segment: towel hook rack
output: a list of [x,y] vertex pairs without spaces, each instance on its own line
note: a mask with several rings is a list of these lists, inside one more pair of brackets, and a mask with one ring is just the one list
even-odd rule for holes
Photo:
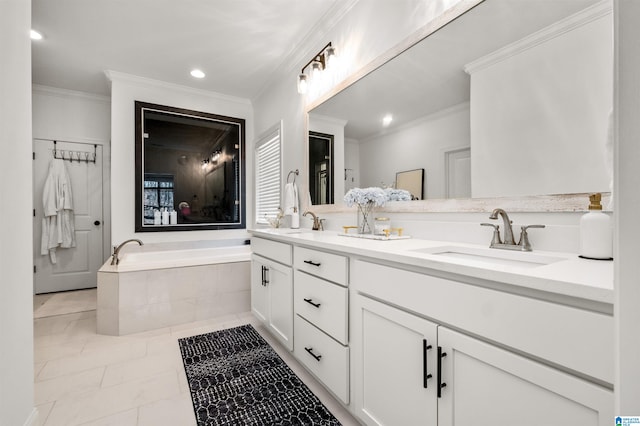
[[295,183],[296,177],[298,174],[299,176],[299,170],[297,169],[290,171],[287,176],[287,183],[289,183],[289,179],[292,174],[294,175],[293,178],[293,182],[291,183]]

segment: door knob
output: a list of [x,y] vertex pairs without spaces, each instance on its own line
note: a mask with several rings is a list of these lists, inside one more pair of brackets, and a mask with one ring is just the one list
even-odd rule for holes
[[94,225],[98,226],[102,223],[98,220],[96,220],[95,222],[94,220]]

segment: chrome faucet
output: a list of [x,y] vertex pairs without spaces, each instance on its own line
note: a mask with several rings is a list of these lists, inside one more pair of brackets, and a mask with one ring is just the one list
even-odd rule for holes
[[303,216],[311,215],[313,219],[312,231],[313,230],[324,230],[323,227],[323,219],[318,218],[317,215],[312,212],[308,210],[303,213]]
[[535,225],[521,226],[521,232],[519,242],[516,243],[513,236],[512,223],[505,210],[499,208],[494,209],[489,218],[494,220],[498,219],[498,215],[502,216],[505,231],[504,232],[504,241],[501,240],[499,226],[491,223],[481,223],[481,226],[492,226],[494,230],[490,248],[494,248],[524,251],[531,251],[532,249],[528,236],[527,229],[532,228],[545,228],[545,225]]
[[114,251],[112,257],[111,265],[118,265],[119,261],[119,257],[118,256],[119,252],[124,245],[130,242],[137,242],[140,246],[144,245],[142,241],[138,239],[129,239],[116,246],[118,247],[114,246]]

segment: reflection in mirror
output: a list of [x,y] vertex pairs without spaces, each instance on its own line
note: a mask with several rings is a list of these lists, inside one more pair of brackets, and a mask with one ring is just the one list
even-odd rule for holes
[[200,112],[140,102],[135,102],[136,136],[136,232],[245,228],[244,140],[244,120]]
[[309,131],[309,184],[311,201],[313,205],[326,204],[333,204],[333,191],[334,169],[332,159],[333,155],[334,139],[333,135]]
[[[344,149],[335,153],[334,162],[345,165],[345,177],[361,186],[396,186],[396,172],[415,169],[425,169],[424,199],[458,198],[513,197],[610,191],[610,147],[607,143],[608,123],[613,103],[613,31],[611,1],[591,0],[486,0],[430,35],[399,55],[309,111],[309,131],[319,119],[344,124],[331,133],[344,141]],[[393,114],[392,124],[383,128],[383,116]],[[335,199],[340,200],[343,194],[336,190]]]

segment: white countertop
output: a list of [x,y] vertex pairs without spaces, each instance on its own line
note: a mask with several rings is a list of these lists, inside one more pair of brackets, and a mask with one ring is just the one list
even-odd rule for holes
[[[255,236],[274,239],[315,248],[342,252],[348,254],[383,260],[462,276],[471,277],[533,290],[609,304],[613,304],[613,261],[605,261],[581,259],[574,253],[564,253],[533,250],[532,256],[557,258],[553,263],[526,267],[487,262],[471,258],[458,258],[423,252],[416,250],[442,247],[443,251],[453,248],[483,251],[488,247],[479,245],[420,239],[416,238],[384,241],[358,238],[349,238],[332,231],[320,231],[264,228],[249,231]],[[527,252],[514,252],[526,259]],[[508,250],[490,249],[494,251],[509,252]]]

